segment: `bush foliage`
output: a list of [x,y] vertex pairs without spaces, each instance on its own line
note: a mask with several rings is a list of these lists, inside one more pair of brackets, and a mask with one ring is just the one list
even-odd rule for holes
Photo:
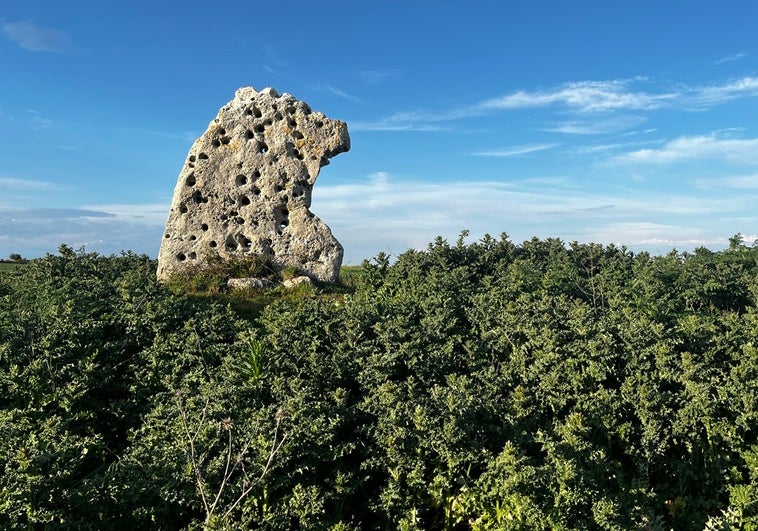
[[150,529],[247,528],[296,529],[758,529],[758,247],[746,247],[736,237],[728,250],[650,256],[617,247],[533,239],[516,246],[505,236],[470,243],[435,240],[426,251],[408,251],[392,262],[383,254],[349,272],[349,287],[316,288],[295,296],[267,296],[265,309],[251,317],[216,299],[177,293],[155,281],[155,261],[131,253],[107,257],[67,248],[0,276],[0,528]]

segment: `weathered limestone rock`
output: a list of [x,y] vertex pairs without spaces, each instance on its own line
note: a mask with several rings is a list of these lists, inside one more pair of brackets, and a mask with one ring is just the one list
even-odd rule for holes
[[254,254],[268,255],[280,267],[294,266],[314,280],[337,282],[344,251],[326,224],[310,212],[312,188],[322,166],[327,165],[330,157],[350,149],[350,141],[346,124],[312,111],[307,104],[286,93],[281,96],[271,87],[260,91],[249,87],[237,89],[234,100],[223,106],[204,134],[192,146],[177,182],[158,258],[158,278],[164,280],[182,268],[201,266],[214,253],[224,258]]

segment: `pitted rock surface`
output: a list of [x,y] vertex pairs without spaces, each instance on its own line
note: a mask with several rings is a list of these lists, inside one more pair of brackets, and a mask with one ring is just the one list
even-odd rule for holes
[[327,165],[332,156],[350,150],[350,141],[346,124],[312,111],[307,104],[286,93],[281,96],[271,87],[260,91],[247,87],[238,89],[233,100],[221,108],[207,130],[192,146],[177,182],[158,258],[158,278],[163,280],[184,268],[200,266],[212,255],[228,258],[253,254],[267,255],[279,266],[294,266],[314,280],[337,282],[344,250],[326,224],[310,212],[312,188],[322,166]]

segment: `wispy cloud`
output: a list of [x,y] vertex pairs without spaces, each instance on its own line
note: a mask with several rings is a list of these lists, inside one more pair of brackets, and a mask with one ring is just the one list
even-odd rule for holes
[[350,130],[354,132],[361,131],[426,131],[426,132],[447,130],[448,128],[440,124],[440,118],[419,113],[397,113],[390,116],[372,122],[364,121],[349,121]]
[[714,61],[714,64],[722,64],[724,63],[738,61],[746,57],[749,54],[746,52],[740,52],[725,56]]
[[605,116],[588,119],[564,121],[551,126],[541,128],[542,131],[557,133],[575,135],[587,135],[610,134],[616,133],[633,127],[637,127],[646,122],[647,118],[640,116],[624,114],[617,114],[613,116]]
[[275,75],[279,74],[281,70],[287,68],[287,63],[277,53],[271,45],[265,44],[265,51],[268,61],[264,63],[263,68],[268,72]]
[[748,139],[722,139],[713,135],[685,136],[666,142],[660,149],[643,149],[620,155],[614,159],[618,162],[653,164],[664,164],[688,160],[703,159],[719,159],[729,162],[753,165],[758,164],[758,138]]
[[504,158],[521,156],[527,154],[551,149],[559,144],[551,143],[553,144],[536,144],[513,146],[488,151],[473,153],[477,156],[498,157],[504,157]]
[[52,120],[44,116],[37,111],[32,109],[28,109],[28,111],[31,116],[32,128],[37,130],[49,128],[52,124]]
[[128,133],[137,133],[144,136],[145,134],[157,136],[173,140],[178,140],[184,142],[191,142],[197,139],[201,133],[188,131],[182,132],[171,132],[153,129],[122,126],[115,126],[114,129],[120,131]]
[[351,121],[351,129],[357,131],[437,131],[451,129],[440,124],[487,115],[527,109],[540,109],[553,110],[565,118],[568,113],[569,119],[564,119],[554,124],[537,128],[543,131],[575,135],[592,135],[613,133],[636,127],[647,121],[646,113],[665,108],[670,109],[703,111],[712,106],[740,98],[758,96],[758,77],[749,76],[719,84],[692,86],[677,84],[675,88],[660,87],[656,90],[640,90],[635,86],[643,83],[647,86],[655,86],[654,80],[642,78],[596,81],[584,81],[568,82],[551,88],[531,91],[521,90],[466,105],[433,111],[418,110],[397,113],[372,121]]
[[347,93],[328,84],[318,86],[319,89],[325,90],[345,100],[361,104],[365,102],[362,99],[355,96]]
[[63,52],[70,46],[70,37],[67,33],[57,30],[41,26],[33,22],[4,22],[0,28],[3,36],[8,40],[25,50],[35,52]]
[[484,101],[479,104],[481,108],[512,110],[516,109],[560,106],[583,113],[610,112],[624,110],[650,111],[666,107],[706,106],[721,103],[742,97],[758,96],[758,77],[747,76],[726,83],[697,86],[689,86],[679,85],[676,90],[640,91],[632,87],[639,79],[571,82],[550,89],[539,91],[518,91],[496,98]]
[[613,80],[609,81],[590,81],[570,82],[555,88],[539,91],[519,91],[482,102],[480,106],[484,108],[497,109],[519,109],[560,105],[586,112],[591,112],[621,110],[649,110],[658,108],[679,96],[677,92],[662,93],[658,94],[632,90],[631,86],[634,80]]
[[40,191],[47,190],[51,191],[60,190],[61,186],[55,183],[35,180],[12,178],[0,177],[0,187],[6,191],[12,190],[31,191]]
[[699,179],[695,181],[695,185],[701,188],[713,190],[720,190],[726,188],[730,189],[751,190],[758,190],[758,174],[754,174],[752,175],[738,176],[724,177],[708,179]]
[[116,221],[134,224],[163,227],[168,216],[169,208],[169,203],[154,203],[152,204],[111,204],[93,205],[82,207],[88,211],[95,212],[108,216]]
[[708,106],[722,103],[742,97],[747,97],[758,96],[758,77],[744,77],[742,78],[725,84],[700,87],[692,91],[690,96],[684,101],[703,106]]
[[394,71],[389,70],[369,69],[359,70],[357,73],[358,78],[366,85],[372,85],[376,84],[393,75]]

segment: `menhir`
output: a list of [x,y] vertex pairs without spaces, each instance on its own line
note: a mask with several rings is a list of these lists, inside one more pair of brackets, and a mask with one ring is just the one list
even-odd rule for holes
[[346,124],[312,111],[307,104],[286,93],[281,96],[271,87],[260,91],[248,87],[238,89],[233,100],[223,107],[204,133],[192,146],[177,182],[158,258],[158,278],[164,280],[186,268],[202,267],[213,256],[229,259],[251,255],[266,255],[279,267],[293,266],[315,280],[337,282],[344,250],[326,224],[310,212],[312,188],[322,166],[327,165],[330,157],[350,149],[350,141]]

